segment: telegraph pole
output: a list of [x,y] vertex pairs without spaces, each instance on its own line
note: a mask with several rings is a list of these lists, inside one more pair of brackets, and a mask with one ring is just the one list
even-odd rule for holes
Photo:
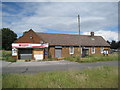
[[[80,16],[78,14],[78,24],[79,36],[80,34]],[[81,60],[81,50],[80,50],[79,54],[80,62]],[[81,48],[80,43],[79,45],[79,49],[82,49]],[[79,37],[80,38],[78,35],[78,40],[80,41]]]
[[78,24],[79,36],[80,34],[80,16],[78,14]]

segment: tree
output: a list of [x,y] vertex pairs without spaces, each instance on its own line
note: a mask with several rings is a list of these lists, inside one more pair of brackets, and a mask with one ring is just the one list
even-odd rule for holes
[[3,28],[1,29],[2,33],[2,49],[7,50],[11,50],[12,48],[11,44],[17,39],[17,34],[13,32],[15,31],[13,31],[8,28]]
[[112,40],[111,45],[111,49],[117,49],[118,47],[118,43],[116,41]]
[[120,49],[120,41],[118,41],[118,49]]
[[0,50],[2,50],[2,33],[0,29]]

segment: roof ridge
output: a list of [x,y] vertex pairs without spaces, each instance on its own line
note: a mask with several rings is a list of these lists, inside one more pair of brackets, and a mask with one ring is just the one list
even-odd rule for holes
[[[57,35],[90,36],[90,35],[78,35],[79,34],[43,33],[43,32],[34,32],[38,34],[57,34]],[[98,37],[98,36],[94,36],[94,37]],[[100,37],[100,36],[99,37]]]

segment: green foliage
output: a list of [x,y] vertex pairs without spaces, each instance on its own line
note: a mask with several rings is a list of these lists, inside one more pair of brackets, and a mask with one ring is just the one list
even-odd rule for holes
[[2,50],[2,31],[0,29],[0,50]]
[[10,62],[16,62],[16,59],[13,58],[12,55],[11,51],[4,51],[3,49],[2,54],[2,60],[4,60]]
[[120,47],[120,41],[117,41],[117,42],[114,40],[110,41],[112,42],[106,41],[110,44],[110,48],[113,49],[119,49]]
[[11,44],[17,39],[17,35],[18,34],[14,33],[14,31],[13,31],[8,28],[3,28],[1,29],[2,33],[2,49],[7,50],[11,50],[12,49]]
[[108,56],[98,55],[92,55],[82,58],[78,57],[80,56],[75,56],[64,58],[64,60],[72,61],[77,62],[85,63],[86,62],[91,62],[104,61],[114,61],[118,60],[118,53],[114,53]]
[[118,88],[118,67],[116,66],[100,66],[102,67],[91,68],[81,71],[69,71],[61,72],[63,71],[57,72],[59,71],[51,72],[43,72],[36,74],[3,74],[3,78],[2,82],[3,88]]
[[67,60],[76,62],[80,62],[80,56],[72,56],[70,57],[64,58],[64,60]]

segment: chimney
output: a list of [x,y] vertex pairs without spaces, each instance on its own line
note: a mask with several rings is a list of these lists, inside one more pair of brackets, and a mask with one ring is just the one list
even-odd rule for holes
[[91,32],[91,37],[95,36],[94,35],[94,32]]

